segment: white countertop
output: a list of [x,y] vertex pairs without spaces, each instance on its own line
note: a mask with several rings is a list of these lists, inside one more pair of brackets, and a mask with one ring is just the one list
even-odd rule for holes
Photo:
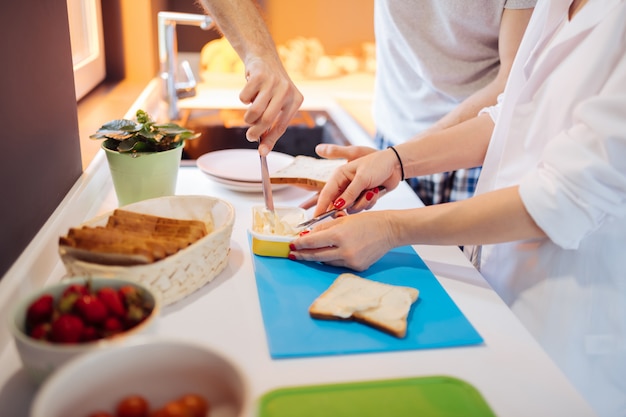
[[[268,351],[246,232],[251,225],[251,206],[261,203],[263,195],[256,193],[240,193],[224,189],[194,167],[182,167],[179,174],[177,194],[212,195],[229,201],[236,208],[236,219],[232,237],[228,266],[216,279],[186,298],[164,309],[157,328],[157,334],[198,341],[221,351],[241,367],[249,381],[249,399],[252,405],[263,394],[277,387],[437,375],[454,376],[476,386],[497,416],[593,416],[591,409],[506,306],[456,247],[415,247],[444,288],[483,338],[485,343],[476,346],[383,353],[344,355],[272,360]],[[116,207],[117,203],[104,157],[101,150],[93,162],[34,240],[0,282],[0,315],[4,318],[0,334],[0,417],[25,416],[36,389],[28,380],[6,327],[6,317],[15,300],[32,289],[59,280],[65,272],[56,252],[58,236],[66,232],[69,227]],[[378,204],[379,208],[406,208],[421,204],[409,188],[403,183],[399,188],[387,194]],[[276,204],[290,206],[299,204],[311,194],[301,189],[289,187],[274,193]],[[367,144],[368,137],[347,118],[341,122],[356,143]],[[342,118],[340,110],[327,102],[337,118]]]

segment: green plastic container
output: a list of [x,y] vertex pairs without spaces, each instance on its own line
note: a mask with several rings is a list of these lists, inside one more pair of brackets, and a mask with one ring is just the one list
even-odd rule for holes
[[425,377],[309,386],[283,388],[268,392],[261,398],[259,406],[259,417],[414,417],[418,416],[431,417],[494,417],[494,414],[479,392],[470,384],[457,378],[442,376]]

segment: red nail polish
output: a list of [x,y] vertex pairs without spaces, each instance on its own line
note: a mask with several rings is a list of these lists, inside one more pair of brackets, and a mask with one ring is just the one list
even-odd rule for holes
[[368,191],[365,196],[365,197],[367,201],[371,201],[374,196],[374,192],[372,191]]
[[310,230],[304,230],[300,232],[299,235],[300,236],[306,235],[306,234],[310,233]]
[[341,209],[345,204],[345,200],[341,198],[340,198],[334,202],[333,206],[337,209]]
[[288,255],[288,259],[292,260],[296,260],[296,258],[294,254],[290,253]]
[[379,193],[379,188],[377,187],[373,189],[373,191],[376,195],[377,194]]
[[295,245],[292,243],[290,243],[289,247],[291,251],[295,251],[296,249]]

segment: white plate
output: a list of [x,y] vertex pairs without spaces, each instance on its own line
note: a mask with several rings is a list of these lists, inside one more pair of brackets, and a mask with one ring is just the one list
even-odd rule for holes
[[[256,182],[234,181],[207,174],[210,179],[218,183],[226,188],[234,191],[252,193],[259,193],[263,192],[262,183],[260,182]],[[275,191],[282,189],[290,185],[288,184],[272,184],[272,190]]]
[[[203,155],[198,158],[196,162],[199,169],[208,175],[214,178],[239,182],[255,183],[261,184],[261,176],[259,155],[257,149],[230,149],[211,152]],[[267,158],[270,175],[275,172],[287,166],[293,161],[294,157],[286,154],[272,151],[268,154]]]

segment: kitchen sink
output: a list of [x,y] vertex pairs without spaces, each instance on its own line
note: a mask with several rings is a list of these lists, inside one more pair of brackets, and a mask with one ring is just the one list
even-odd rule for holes
[[[181,111],[181,119],[180,124],[202,134],[198,139],[186,141],[182,159],[189,160],[194,160],[206,153],[219,150],[230,149],[256,149],[258,145],[256,142],[249,142],[244,135],[248,127],[243,121],[244,109],[187,109]],[[284,134],[276,144],[273,150],[295,156],[302,155],[318,157],[315,152],[315,145],[322,143],[327,143],[343,145],[351,144],[326,110],[300,110],[296,114]]]

